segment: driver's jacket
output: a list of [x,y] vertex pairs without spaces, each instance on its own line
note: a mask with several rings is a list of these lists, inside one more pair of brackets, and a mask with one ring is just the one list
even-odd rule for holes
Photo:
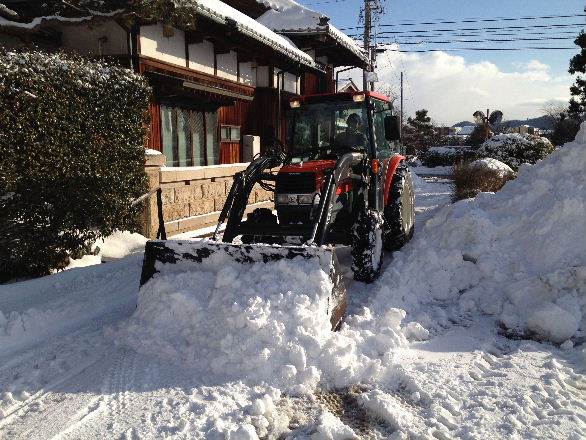
[[335,144],[333,148],[343,150],[348,150],[354,147],[361,147],[365,146],[365,137],[362,133],[358,132],[353,132],[345,131],[345,132],[338,134],[335,139]]

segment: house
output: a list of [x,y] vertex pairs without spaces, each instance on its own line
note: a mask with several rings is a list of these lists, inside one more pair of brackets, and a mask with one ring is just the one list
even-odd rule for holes
[[[64,1],[38,2],[3,0],[4,8],[0,8],[0,45],[17,50],[24,44],[33,44],[48,51],[65,50],[89,56],[113,59],[147,77],[154,91],[149,110],[151,121],[145,147],[163,155],[148,155],[146,161],[151,188],[161,187],[163,194],[164,215],[168,232],[177,233],[215,222],[229,191],[233,174],[244,169],[252,154],[244,155],[243,139],[253,143],[252,152],[258,151],[258,144],[270,144],[275,137],[284,141],[286,131],[284,114],[289,98],[294,95],[334,91],[333,70],[339,65],[366,66],[367,58],[358,45],[331,25],[326,17],[288,0],[283,0],[276,9],[263,0],[195,0],[175,1],[87,0],[76,6]],[[259,188],[251,196],[251,208],[271,205],[270,193]],[[152,236],[157,229],[156,206],[153,198],[147,217],[145,233]]]
[[456,127],[455,128],[455,135],[459,137],[465,137],[463,138],[470,136],[474,131],[476,127],[477,126],[471,125],[468,126]]
[[508,128],[508,132],[512,133],[523,134],[539,135],[540,133],[540,129],[526,124],[515,127]]
[[356,84],[355,84],[351,78],[345,82],[345,83],[338,87],[338,91],[341,92],[356,92],[360,90]]
[[439,135],[444,136],[455,136],[457,132],[456,128],[454,127],[445,126],[441,126],[436,128]]
[[[302,94],[309,94],[323,92],[336,92],[334,73],[335,68],[345,66],[352,66],[364,69],[369,66],[368,56],[360,45],[330,23],[330,19],[325,15],[301,5],[292,0],[270,1],[271,9],[258,18],[258,21],[279,34],[288,38],[298,47],[309,54],[326,68],[327,75],[321,75],[311,72],[306,72],[302,79]],[[258,0],[264,3],[267,0]]]

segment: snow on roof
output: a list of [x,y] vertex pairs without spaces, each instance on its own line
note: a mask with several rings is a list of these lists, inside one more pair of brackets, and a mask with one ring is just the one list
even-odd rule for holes
[[12,28],[24,30],[32,30],[39,26],[44,22],[49,21],[57,21],[71,23],[78,23],[91,20],[96,17],[113,17],[124,12],[124,8],[109,12],[92,11],[89,15],[78,17],[70,17],[58,15],[52,15],[35,17],[29,22],[22,22],[10,20],[0,16],[0,28]]
[[277,32],[289,32],[293,33],[310,32],[315,32],[326,33],[352,52],[361,58],[366,59],[366,56],[362,48],[354,40],[332,25],[328,23],[329,17],[321,13],[308,8],[292,0],[256,0],[262,4],[272,8],[256,20],[269,28]]
[[[234,23],[240,32],[266,44],[284,55],[308,66],[316,67],[316,64],[310,56],[296,47],[289,39],[277,34],[267,27],[219,0],[182,0],[177,4],[188,11],[194,11],[209,18],[214,21],[223,25]],[[32,17],[31,21],[25,22],[13,21],[0,16],[0,27],[8,27],[31,31],[46,21],[57,21],[75,23],[88,21],[97,16],[108,17],[133,11],[128,7],[108,12],[103,12],[87,9],[87,15],[76,17],[69,17],[56,14],[52,15]]]
[[218,0],[198,0],[194,3],[194,7],[201,13],[211,19],[222,24],[226,24],[232,21],[236,22],[239,31],[248,35],[253,38],[269,45],[288,56],[293,58],[302,63],[312,67],[317,66],[310,56],[296,47],[291,41],[276,33],[263,24],[246,15],[226,4]]

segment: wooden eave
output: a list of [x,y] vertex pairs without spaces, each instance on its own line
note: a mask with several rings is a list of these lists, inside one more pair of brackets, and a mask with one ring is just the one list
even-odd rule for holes
[[237,51],[239,62],[254,61],[260,65],[270,65],[292,73],[299,74],[312,69],[311,68],[293,60],[288,56],[248,35],[239,32],[235,26],[227,25],[221,25],[204,17],[200,17],[198,23],[197,29],[186,31],[186,41],[189,43],[198,43],[204,40],[213,41],[216,53],[224,53],[230,50]]
[[237,99],[247,101],[252,100],[255,88],[251,86],[193,70],[144,56],[139,56],[139,71],[149,77],[155,86],[155,91],[160,98],[172,96],[187,98],[192,98],[196,96],[206,96],[210,98],[209,102],[216,106],[223,105],[230,105]]
[[297,31],[278,31],[278,33],[284,35],[292,40],[296,45],[304,50],[315,50],[316,57],[328,56],[328,61],[336,67],[345,66],[354,66],[360,68],[365,68],[368,64],[367,60],[361,57],[348,48],[333,37],[325,30],[301,30]]

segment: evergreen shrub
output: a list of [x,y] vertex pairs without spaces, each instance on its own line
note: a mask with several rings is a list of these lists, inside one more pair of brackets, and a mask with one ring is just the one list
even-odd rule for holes
[[440,147],[432,147],[421,153],[419,157],[423,165],[428,167],[443,166],[452,166],[464,160],[469,160],[476,157],[475,152],[470,149],[465,147],[455,146],[453,147],[444,146]]
[[516,171],[522,163],[526,163],[533,164],[542,159],[552,152],[555,148],[550,141],[546,138],[534,135],[524,134],[500,134],[494,136],[483,143],[477,151],[478,157],[487,157],[496,159],[506,164]]
[[0,51],[0,281],[17,277],[44,275],[65,264],[70,255],[79,254],[92,242],[117,230],[136,230],[140,224],[140,206],[132,206],[131,201],[148,190],[144,168],[144,142],[148,120],[148,103],[151,91],[147,81],[129,70],[104,61],[97,61],[66,54],[49,54],[38,51],[22,52]]

